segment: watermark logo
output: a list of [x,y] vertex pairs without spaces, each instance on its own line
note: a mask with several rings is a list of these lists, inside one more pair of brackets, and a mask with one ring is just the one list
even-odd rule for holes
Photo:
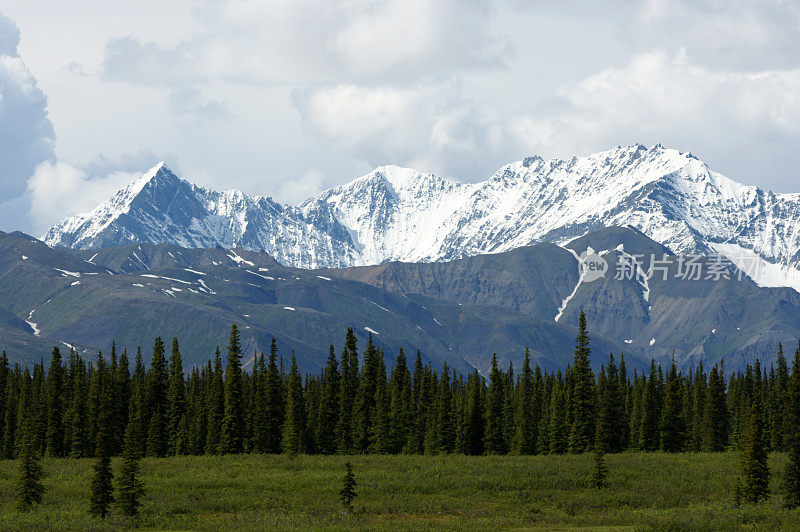
[[590,249],[589,249],[580,255],[579,259],[580,269],[580,276],[583,282],[591,282],[604,277],[609,269],[608,263],[602,256]]
[[665,281],[669,278],[693,281],[716,281],[736,279],[740,281],[744,278],[759,279],[761,263],[760,257],[750,255],[744,256],[727,256],[717,253],[705,255],[695,254],[680,255],[652,254],[648,256],[641,254],[629,254],[618,248],[616,263],[611,266],[605,256],[608,252],[598,253],[591,248],[589,248],[578,257],[581,282],[588,283],[605,277],[609,271],[616,280],[636,280],[643,283],[655,278]]

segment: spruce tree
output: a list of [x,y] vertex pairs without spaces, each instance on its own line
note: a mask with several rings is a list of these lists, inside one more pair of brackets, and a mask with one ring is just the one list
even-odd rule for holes
[[286,417],[283,432],[283,451],[291,456],[306,452],[306,444],[305,403],[303,395],[302,382],[302,378],[299,371],[294,353],[292,352],[290,371],[288,378],[287,385]]
[[165,354],[165,347],[162,339],[159,337],[155,340],[150,370],[147,375],[147,402],[146,411],[147,437],[147,456],[164,457],[167,453],[167,437],[166,414],[168,382],[167,365]]
[[140,456],[146,454],[146,436],[147,426],[145,420],[147,413],[147,401],[146,376],[141,349],[137,347],[137,353],[135,357],[134,370],[131,379],[131,396],[129,406],[129,412],[126,416],[126,420],[135,418],[137,423],[137,429],[135,433],[137,440],[136,444]]
[[445,361],[437,390],[436,411],[436,452],[441,453],[449,453],[453,452],[455,444],[455,426],[452,409],[452,392],[450,382],[450,371]]
[[234,323],[231,328],[228,350],[228,360],[225,372],[224,411],[222,422],[220,442],[220,451],[225,454],[241,453],[244,449],[243,445],[244,435],[244,405],[241,363],[241,356],[242,352],[240,342],[238,326]]
[[53,348],[51,362],[47,380],[47,425],[46,444],[48,455],[56,457],[61,457],[65,456],[64,443],[65,432],[64,425],[64,373],[60,351],[57,346]]
[[124,444],[124,433],[129,419],[130,405],[132,390],[131,376],[129,368],[129,362],[126,349],[120,356],[119,361],[114,379],[114,385],[115,389],[113,406],[114,412],[114,443],[113,452],[116,454],[121,451]]
[[207,454],[215,454],[219,452],[225,401],[224,396],[224,377],[219,347],[217,347],[215,352],[213,369],[209,376],[209,380],[207,396],[207,432],[205,449]]
[[331,454],[335,452],[337,438],[336,427],[339,420],[339,403],[341,383],[337,360],[333,345],[331,345],[326,366],[323,372],[320,404],[317,423],[317,443],[319,451],[323,454]]
[[353,513],[353,508],[352,503],[357,496],[356,490],[355,489],[357,485],[351,464],[348,460],[345,464],[345,474],[342,483],[342,487],[339,492],[340,501],[345,511],[349,513]]
[[17,508],[22,511],[26,511],[34,504],[41,504],[44,488],[42,481],[43,473],[38,452],[36,446],[31,419],[27,418],[23,421],[23,435],[19,455],[19,472],[16,487],[16,498]]
[[465,445],[464,452],[469,455],[479,455],[483,454],[484,448],[484,435],[485,425],[483,397],[484,383],[477,370],[475,370],[468,379],[467,388],[466,412],[465,416],[466,420],[465,435],[464,439]]
[[267,429],[268,422],[266,417],[267,413],[266,404],[266,375],[267,371],[265,359],[263,353],[254,355],[253,370],[251,380],[250,402],[248,409],[251,415],[250,438],[249,447],[252,453],[266,453]]
[[15,457],[15,442],[17,434],[17,404],[19,401],[19,374],[20,370],[17,364],[13,371],[8,374],[6,380],[9,384],[6,392],[5,403],[5,410],[3,438],[0,444],[0,454],[5,459],[11,459]]
[[772,445],[773,449],[780,452],[787,450],[787,435],[795,428],[789,425],[787,407],[789,403],[789,376],[787,362],[783,350],[782,344],[779,343],[777,358],[777,368],[774,383],[772,387],[770,397],[771,401],[772,435]]
[[572,423],[570,433],[570,451],[574,453],[581,453],[590,449],[594,440],[596,430],[594,377],[590,364],[590,352],[585,313],[582,311],[579,318],[578,333],[574,355],[573,372],[574,376],[571,401],[572,409]]
[[676,366],[673,360],[666,379],[664,405],[661,420],[661,449],[667,452],[679,452],[685,449],[686,438],[686,429],[683,411],[683,400],[680,377],[677,372]]
[[[770,474],[767,461],[768,457],[764,432],[763,405],[760,393],[754,393],[746,408],[746,417],[743,434],[744,446],[742,458],[743,496],[748,502],[756,503],[769,497],[769,478]],[[760,382],[760,372],[758,370],[756,379]]]
[[277,346],[273,337],[268,363],[265,386],[265,391],[267,430],[267,440],[265,444],[266,452],[276,454],[281,452],[283,439],[282,434],[286,410],[284,386],[282,372],[277,363]]
[[74,458],[88,457],[88,450],[86,430],[86,370],[84,361],[73,350],[70,354],[70,385],[72,396],[69,407],[65,415],[65,453]]
[[783,482],[783,488],[784,504],[789,508],[800,508],[800,344],[794,358],[791,375],[787,383],[787,399],[785,412],[783,440],[787,450],[787,460]]
[[95,449],[97,460],[94,467],[94,473],[92,479],[89,512],[93,515],[104,518],[108,515],[110,505],[114,502],[113,487],[113,475],[110,458],[112,441],[112,435],[110,431],[112,427],[113,414],[112,395],[113,389],[109,370],[105,364],[101,354],[98,360],[97,376],[100,396],[99,406],[97,412],[97,431]]
[[113,487],[113,473],[111,469],[111,461],[109,456],[102,455],[98,457],[93,469],[94,472],[92,477],[89,513],[98,517],[104,518],[108,515],[110,505],[114,502]]
[[512,441],[511,450],[516,454],[526,455],[535,454],[536,450],[536,444],[537,428],[535,423],[534,384],[533,375],[530,365],[530,353],[526,346],[521,378],[515,392],[518,398],[515,419],[515,432]]
[[607,366],[602,367],[603,378],[598,380],[598,404],[597,433],[601,439],[605,452],[613,453],[622,452],[624,445],[625,432],[627,426],[626,417],[625,392],[623,388],[623,382],[620,378],[620,372],[616,365],[613,354],[610,354]]
[[4,439],[6,415],[6,405],[8,396],[10,392],[11,382],[9,378],[8,379],[9,373],[8,358],[4,350],[0,355],[0,460],[4,459]]
[[710,371],[706,393],[706,407],[703,416],[703,451],[716,452],[724,451],[728,444],[728,412],[726,398],[724,377],[716,364]]
[[352,328],[348,327],[346,336],[345,345],[341,357],[341,373],[339,407],[339,417],[336,428],[338,452],[349,453],[354,450],[353,421],[353,407],[358,387],[358,364],[357,341]]
[[661,386],[659,372],[654,360],[651,360],[650,372],[642,391],[641,406],[641,422],[639,448],[644,451],[657,451],[660,445],[660,434],[661,400],[660,394]]
[[703,435],[703,419],[706,406],[706,400],[707,378],[704,371],[702,362],[700,362],[696,368],[692,390],[692,420],[690,442],[689,446],[691,451],[698,452],[702,449]]
[[606,486],[606,480],[608,473],[608,469],[605,461],[604,444],[598,436],[594,444],[593,463],[594,467],[591,477],[591,484],[595,489],[600,489]]
[[370,447],[375,406],[375,397],[376,393],[379,367],[378,352],[373,343],[371,332],[368,337],[367,345],[363,354],[363,362],[354,412],[354,448],[360,452],[367,452]]
[[382,355],[379,360],[377,383],[375,398],[375,407],[372,425],[371,429],[372,433],[370,439],[370,453],[386,454],[391,452],[392,440],[392,428],[390,418],[390,400],[385,366]]
[[182,454],[185,450],[185,435],[182,429],[186,408],[186,397],[182,358],[177,338],[173,338],[169,369],[169,385],[167,393],[167,418],[168,440],[168,454]]
[[431,411],[432,399],[430,381],[430,366],[423,366],[420,352],[418,349],[414,367],[412,391],[414,398],[414,420],[412,434],[409,444],[409,450],[414,453],[421,454],[424,452],[424,439]]
[[568,440],[566,402],[564,390],[565,385],[560,370],[559,370],[551,393],[550,416],[548,431],[549,449],[549,454],[562,454],[568,451]]
[[139,476],[139,449],[138,442],[140,438],[136,433],[139,429],[139,425],[133,417],[126,427],[122,459],[122,465],[118,476],[117,491],[117,503],[124,516],[132,517],[137,515],[141,504],[140,498],[144,495],[144,488]]
[[390,433],[389,452],[398,453],[405,448],[406,451],[411,452],[410,443],[412,439],[413,423],[413,392],[411,376],[407,366],[407,361],[402,348],[400,348],[389,382],[389,413]]
[[627,449],[630,444],[630,419],[632,408],[632,398],[631,387],[628,378],[626,363],[623,355],[621,355],[618,371],[618,389],[621,395],[621,411],[616,422],[620,424],[619,451]]
[[484,449],[487,454],[504,454],[507,450],[506,443],[504,437],[504,387],[502,374],[498,368],[496,354],[493,354],[490,376],[490,381],[487,393],[486,402],[486,419],[484,443]]

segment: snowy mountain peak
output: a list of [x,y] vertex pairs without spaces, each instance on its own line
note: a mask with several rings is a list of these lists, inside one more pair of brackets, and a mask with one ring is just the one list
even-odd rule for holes
[[[484,182],[464,183],[394,165],[382,166],[350,182],[320,193],[297,207],[281,205],[266,197],[250,196],[238,190],[217,192],[197,187],[175,176],[162,162],[91,212],[72,217],[53,226],[44,238],[48,244],[80,248],[100,247],[139,241],[172,243],[186,247],[236,247],[266,251],[285,264],[303,267],[363,265],[395,260],[421,262],[453,259],[477,254],[503,251],[541,241],[563,243],[602,226],[631,226],[676,252],[705,252],[733,246],[800,277],[800,194],[774,194],[740,184],[714,171],[692,154],[657,145],[634,144],[565,160],[533,156],[505,165]],[[765,283],[778,284],[773,274]]]

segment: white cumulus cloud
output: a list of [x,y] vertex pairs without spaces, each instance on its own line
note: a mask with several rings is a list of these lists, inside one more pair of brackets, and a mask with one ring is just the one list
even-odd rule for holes
[[31,213],[35,219],[34,229],[37,235],[44,233],[49,226],[66,217],[91,210],[110,196],[117,190],[140,175],[139,173],[115,172],[99,177],[92,178],[84,171],[64,162],[45,161],[38,166],[29,181],[27,186],[31,201]]
[[[47,99],[38,87],[34,78],[17,52],[19,41],[19,30],[11,20],[0,14],[0,162],[0,203],[17,197],[25,191],[25,183],[35,168],[41,161],[53,158],[54,131],[47,115]],[[11,220],[18,217],[20,213],[7,213]]]

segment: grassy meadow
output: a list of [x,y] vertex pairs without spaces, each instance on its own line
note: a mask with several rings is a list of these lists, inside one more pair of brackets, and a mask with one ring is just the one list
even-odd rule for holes
[[[785,511],[778,489],[786,457],[775,453],[770,458],[773,498],[759,505],[734,508],[730,489],[739,470],[737,453],[702,454],[627,453],[607,456],[609,487],[599,491],[588,486],[593,461],[591,455],[533,456],[350,456],[358,484],[354,515],[343,514],[338,498],[346,457],[253,455],[181,457],[142,460],[142,477],[147,490],[140,516],[133,520],[123,518],[115,508],[106,520],[95,519],[87,513],[93,459],[43,459],[46,491],[42,505],[22,514],[14,506],[14,486],[17,473],[17,461],[0,461],[0,529],[112,529],[138,527],[149,529],[317,529],[356,528],[401,529],[430,528],[478,529],[493,528],[567,529],[585,527],[606,527],[610,529],[800,529],[800,510]],[[116,458],[113,463],[116,472],[120,462]]]

